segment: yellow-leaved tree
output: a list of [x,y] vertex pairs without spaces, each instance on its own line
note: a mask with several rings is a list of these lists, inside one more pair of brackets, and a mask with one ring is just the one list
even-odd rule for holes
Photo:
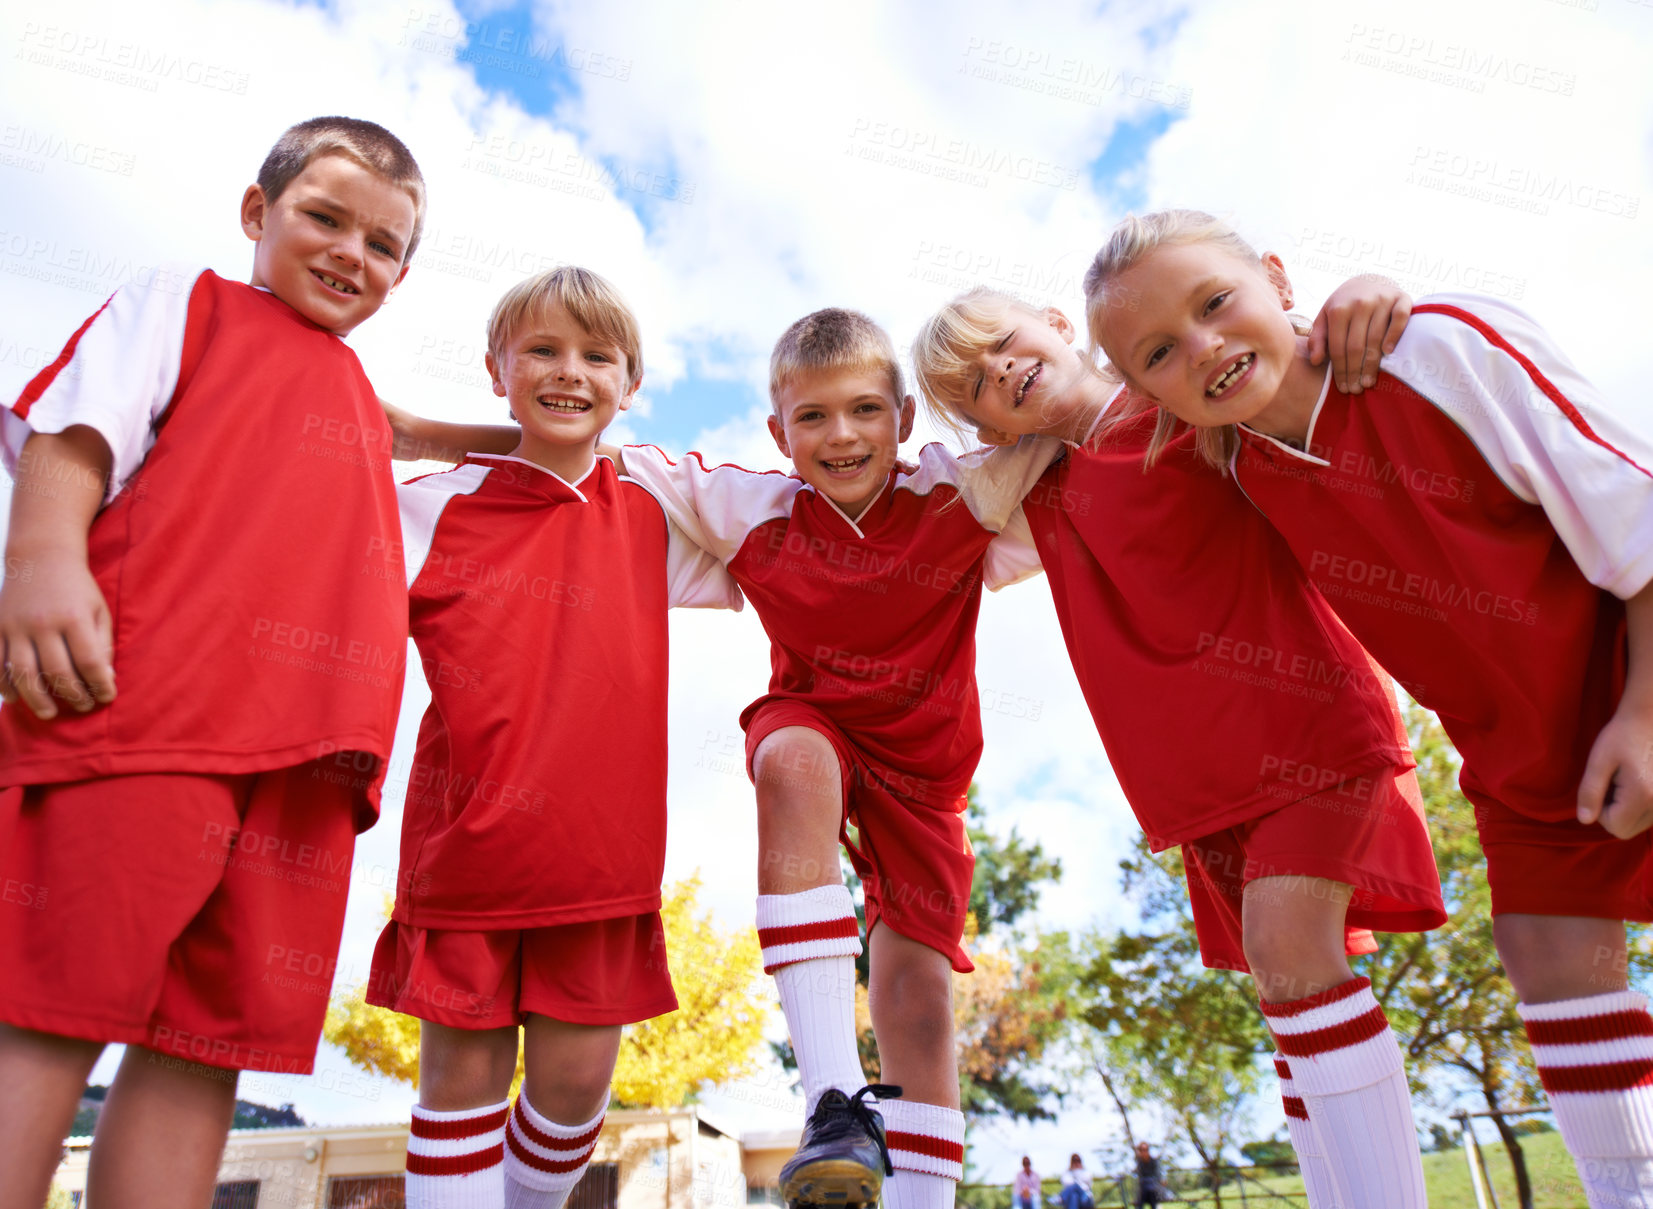
[[[754,928],[728,935],[718,930],[709,913],[698,909],[699,874],[665,888],[661,913],[665,927],[667,953],[680,1010],[626,1028],[614,1076],[614,1102],[617,1106],[665,1108],[683,1104],[704,1084],[726,1081],[749,1073],[762,1035],[766,1007],[760,993],[761,955]],[[344,1050],[349,1060],[368,1071],[418,1085],[419,1020],[365,1004],[361,986],[336,997],[329,1010],[324,1037]],[[523,1078],[520,1056],[513,1094]]]

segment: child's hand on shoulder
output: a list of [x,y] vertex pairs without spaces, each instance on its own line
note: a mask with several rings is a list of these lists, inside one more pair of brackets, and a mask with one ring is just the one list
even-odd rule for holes
[[1632,702],[1628,695],[1594,742],[1577,797],[1580,823],[1599,822],[1606,831],[1621,839],[1631,838],[1653,825],[1653,703]]
[[52,551],[35,556],[6,557],[4,586],[0,590],[0,699],[15,706],[19,701],[42,720],[57,716],[59,698],[81,713],[112,701],[116,696],[112,652],[112,622],[106,602],[84,558],[69,552]]
[[1330,358],[1335,386],[1344,393],[1355,394],[1375,384],[1381,355],[1392,353],[1410,317],[1412,300],[1396,283],[1378,275],[1366,275],[1344,282],[1330,296],[1312,324],[1309,347],[1310,363],[1318,366]]

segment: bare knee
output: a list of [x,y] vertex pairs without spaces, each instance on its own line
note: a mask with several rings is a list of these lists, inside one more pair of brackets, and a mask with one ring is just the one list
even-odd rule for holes
[[938,1047],[951,1048],[953,1017],[951,971],[943,958],[937,961],[891,963],[878,967],[869,990],[869,1004],[881,1049],[885,1047],[887,1038],[903,1038],[921,1044],[932,1042]]
[[818,731],[805,727],[786,727],[774,731],[760,742],[753,756],[753,774],[760,812],[788,812],[815,815],[823,812],[836,813],[841,799],[841,773],[837,753],[830,741]]
[[1505,914],[1494,917],[1494,938],[1507,975],[1520,1000],[1525,1003],[1546,1003],[1626,990],[1628,949],[1623,921],[1604,919],[1523,914]]
[[595,1117],[608,1103],[621,1032],[619,1026],[588,1026],[576,1025],[541,1016],[529,1016],[524,1091],[535,1111],[563,1125],[579,1124]]
[[1347,981],[1353,976],[1345,956],[1344,927],[1348,887],[1321,879],[1285,877],[1256,879],[1246,885],[1243,907],[1242,944],[1261,998],[1266,1002],[1279,1003],[1305,998]]
[[792,893],[839,881],[838,842],[843,810],[840,767],[835,749],[823,735],[807,727],[786,727],[771,733],[754,751],[753,772],[758,802],[759,878],[760,894]]
[[517,1056],[517,1031],[515,1027],[481,1030],[462,1030],[426,1021],[421,1028],[420,1061],[420,1106],[435,1111],[457,1111],[497,1103],[507,1096],[515,1071]]
[[574,1070],[565,1066],[546,1071],[533,1071],[524,1081],[523,1092],[537,1113],[560,1124],[572,1125],[591,1120],[609,1103],[612,1087],[612,1067],[599,1071],[594,1069]]
[[958,1107],[959,1087],[952,1012],[952,974],[948,957],[881,925],[874,928],[870,937],[871,974],[869,996],[875,1034],[878,1041],[882,1080],[902,1086],[907,1099],[952,1108]]

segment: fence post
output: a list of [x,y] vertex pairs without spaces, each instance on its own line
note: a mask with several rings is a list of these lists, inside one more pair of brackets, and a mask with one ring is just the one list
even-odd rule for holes
[[1475,1196],[1477,1209],[1488,1209],[1487,1190],[1483,1177],[1482,1165],[1477,1162],[1479,1155],[1478,1141],[1475,1137],[1469,1115],[1465,1113],[1454,1117],[1460,1124],[1465,1156],[1469,1169],[1472,1188]]

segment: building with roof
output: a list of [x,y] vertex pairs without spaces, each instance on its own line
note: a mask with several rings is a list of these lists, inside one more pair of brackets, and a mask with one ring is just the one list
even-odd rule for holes
[[[669,1110],[610,1110],[586,1175],[568,1201],[568,1209],[723,1209],[753,1203],[780,1203],[775,1175],[798,1143],[798,1129],[752,1133],[746,1141],[695,1106]],[[229,1134],[212,1209],[402,1209],[408,1123],[234,1130]],[[56,1181],[78,1208],[85,1188],[90,1137],[69,1138]]]

